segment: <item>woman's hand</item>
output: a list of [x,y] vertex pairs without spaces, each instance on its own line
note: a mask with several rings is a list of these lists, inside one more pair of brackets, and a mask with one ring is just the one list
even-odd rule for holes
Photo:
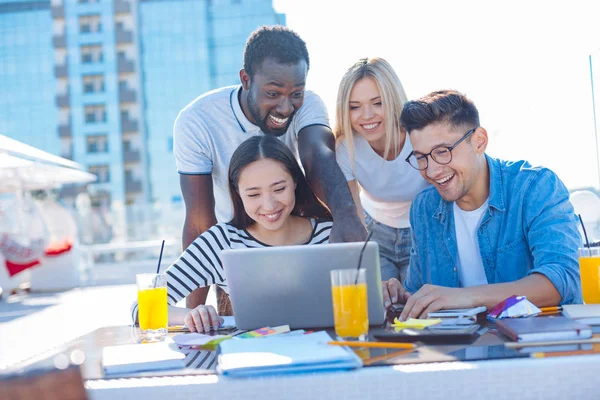
[[223,318],[219,317],[214,307],[210,305],[199,305],[186,314],[184,321],[190,332],[209,332],[212,330],[216,331],[223,322]]

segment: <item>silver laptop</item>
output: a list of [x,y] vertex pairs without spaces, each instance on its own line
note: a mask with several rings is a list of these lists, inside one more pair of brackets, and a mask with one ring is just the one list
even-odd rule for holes
[[[302,328],[329,328],[334,327],[330,271],[336,269],[356,269],[363,242],[316,245],[305,245],[247,249],[230,249],[222,251],[222,259],[236,323],[238,329],[255,329],[267,326],[289,325],[291,329]],[[378,244],[370,241],[366,246],[360,266],[366,269],[369,324],[374,325],[382,325],[385,320],[385,310],[383,306]]]

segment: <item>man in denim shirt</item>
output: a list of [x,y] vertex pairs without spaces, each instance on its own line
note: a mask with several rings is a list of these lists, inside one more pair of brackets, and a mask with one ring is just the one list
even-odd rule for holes
[[401,116],[402,125],[409,134],[413,149],[407,160],[433,186],[421,192],[413,202],[410,213],[413,241],[408,274],[403,286],[396,278],[384,283],[384,300],[386,307],[398,301],[406,303],[400,319],[423,317],[439,309],[463,308],[483,305],[490,308],[511,295],[524,295],[538,307],[582,302],[577,250],[581,243],[577,222],[567,189],[557,176],[547,168],[533,167],[525,161],[509,162],[489,157],[485,152],[488,142],[487,131],[479,125],[479,114],[473,102],[457,91],[437,91],[417,100],[406,103]]

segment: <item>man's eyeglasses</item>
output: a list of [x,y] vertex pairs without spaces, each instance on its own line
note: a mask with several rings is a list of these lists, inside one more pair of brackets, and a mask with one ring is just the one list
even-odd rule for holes
[[466,133],[456,142],[451,147],[441,146],[433,148],[429,153],[425,154],[415,153],[413,150],[405,160],[407,162],[414,168],[418,170],[424,170],[428,168],[428,157],[430,157],[437,163],[441,165],[449,164],[452,160],[452,150],[455,148],[475,131],[479,127],[474,127]]

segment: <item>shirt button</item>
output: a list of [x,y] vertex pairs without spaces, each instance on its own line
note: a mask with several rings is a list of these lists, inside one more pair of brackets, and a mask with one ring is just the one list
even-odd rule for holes
[[457,271],[457,268],[455,267],[454,266],[453,270],[456,274]]

